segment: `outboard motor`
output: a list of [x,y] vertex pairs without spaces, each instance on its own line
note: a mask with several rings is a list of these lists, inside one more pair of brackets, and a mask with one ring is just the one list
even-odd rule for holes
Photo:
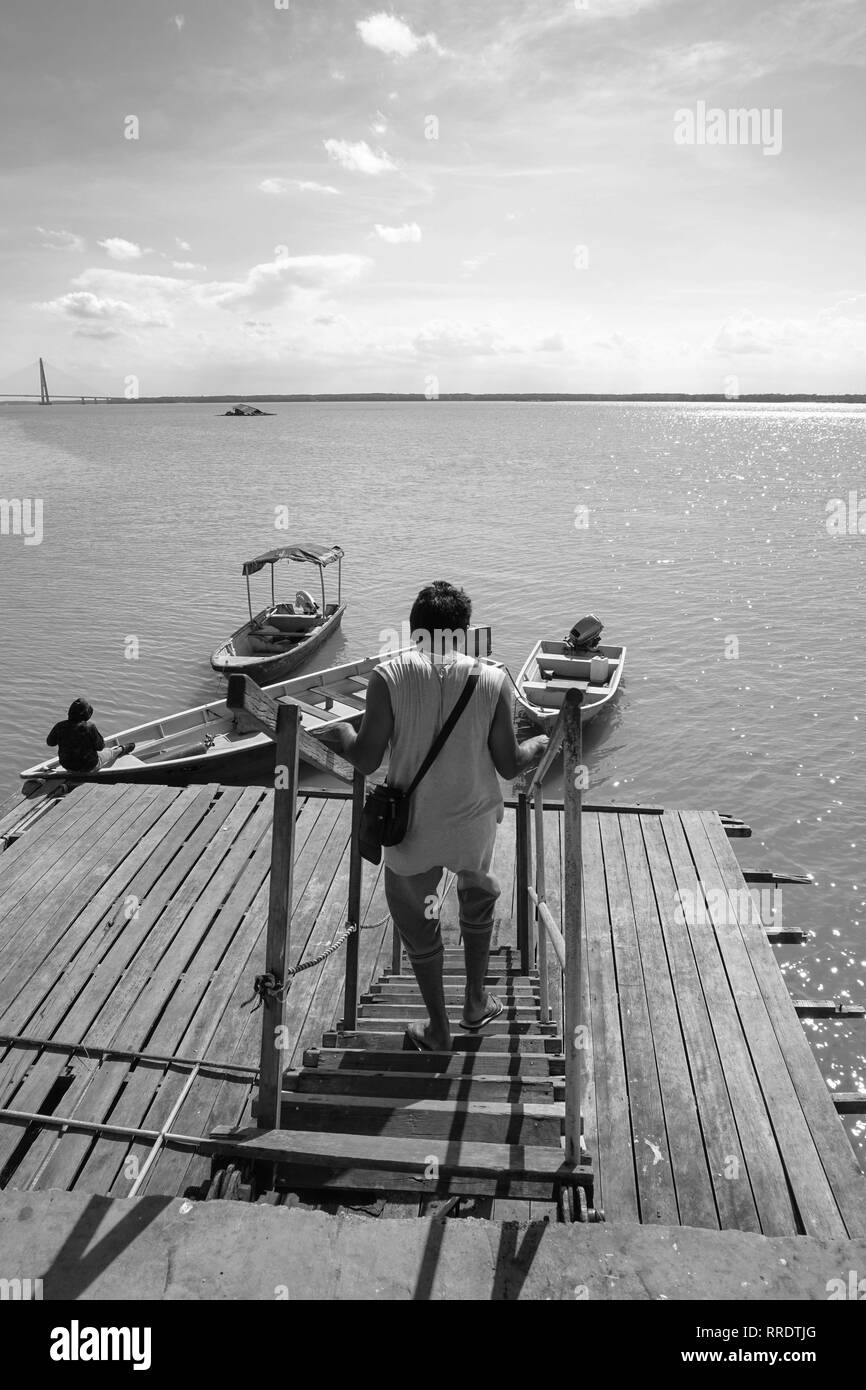
[[599,641],[604,625],[595,615],[587,615],[576,622],[564,640],[565,644],[575,651],[584,651],[591,650],[599,645]]

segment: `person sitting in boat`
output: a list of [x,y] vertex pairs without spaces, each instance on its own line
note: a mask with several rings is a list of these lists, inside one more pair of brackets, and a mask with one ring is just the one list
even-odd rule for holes
[[66,719],[55,724],[48,735],[46,741],[49,747],[57,747],[59,762],[64,769],[71,773],[89,773],[112,766],[118,758],[134,751],[134,742],[107,749],[103,737],[92,721],[93,708],[85,698],[77,698],[70,705]]
[[407,830],[399,844],[384,848],[384,885],[388,906],[412,966],[429,1018],[427,1024],[407,1024],[408,1043],[420,1051],[448,1051],[453,1046],[443,987],[444,948],[439,921],[439,888],[445,867],[456,874],[460,926],[465,955],[466,983],[461,1029],[475,1032],[502,1013],[503,1003],[484,987],[499,885],[493,871],[494,846],[504,807],[498,775],[509,780],[538,763],[549,742],[543,734],[519,744],[514,732],[512,703],[503,669],[477,662],[465,654],[472,605],[467,593],[444,580],[422,588],[411,609],[410,623],[419,648],[384,661],[370,675],[364,716],[357,733],[346,723],[332,723],[316,735],[367,776],[376,771],[390,745],[389,782],[398,789],[408,787],[469,680],[477,673],[477,683],[442,749],[411,797]]

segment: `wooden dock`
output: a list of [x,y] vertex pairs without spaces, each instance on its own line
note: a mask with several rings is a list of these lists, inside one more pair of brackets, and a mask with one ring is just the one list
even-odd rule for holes
[[[253,983],[264,967],[273,795],[261,789],[90,786],[58,801],[0,855],[0,1185],[116,1195],[211,1193],[213,1154],[238,1147],[211,1137],[220,1127],[254,1126],[261,1025]],[[584,1143],[594,1171],[595,1203],[608,1220],[841,1238],[866,1236],[866,1183],[756,913],[743,907],[746,882],[716,812],[584,811],[583,822]],[[563,1133],[564,1052],[559,1025],[542,1016],[538,972],[522,969],[518,952],[514,809],[501,825],[495,867],[504,886],[489,977],[508,1009],[481,1039],[455,1034],[455,1052],[440,1056],[404,1051],[402,1024],[422,1012],[413,978],[395,962],[380,869],[365,868],[359,953],[360,1013],[352,1032],[342,1032],[344,963],[341,950],[294,977],[288,999],[282,1122],[296,1147],[275,1152],[300,1193],[314,1184],[325,1209],[371,1204],[393,1215],[418,1215],[457,1195],[466,1211],[495,1220],[556,1216],[554,1159]],[[352,801],[343,796],[300,796],[298,803],[290,961],[293,968],[320,957],[346,921]],[[544,809],[547,902],[555,909],[563,893],[563,812]],[[459,1018],[461,954],[453,891],[442,917],[455,1022]],[[418,1155],[387,1192],[383,1176],[383,1142],[392,1155]],[[708,920],[684,921],[680,902],[709,893]],[[558,1020],[561,977],[551,957],[548,972],[552,1018]],[[20,805],[0,820],[0,837],[22,817]]]

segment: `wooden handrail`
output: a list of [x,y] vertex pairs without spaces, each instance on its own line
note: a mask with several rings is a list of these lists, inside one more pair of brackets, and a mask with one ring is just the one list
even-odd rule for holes
[[243,709],[253,722],[275,742],[274,804],[264,980],[271,986],[262,991],[262,1032],[257,1123],[260,1128],[272,1129],[280,1127],[284,1039],[286,1035],[286,973],[289,959],[300,733],[300,710],[296,704],[275,701],[251,680],[242,674],[229,677],[228,708]]
[[[565,1103],[565,1131],[566,1153],[571,1162],[581,1161],[581,1117],[583,1088],[584,1032],[580,1019],[582,1000],[582,858],[581,829],[583,776],[581,720],[582,692],[568,691],[545,752],[528,786],[519,788],[517,817],[518,935],[525,970],[531,960],[528,903],[534,904],[537,927],[537,961],[539,973],[539,1001],[543,1022],[549,1022],[547,963],[546,947],[549,940],[563,975],[563,1030],[566,1080]],[[564,766],[564,833],[563,844],[565,888],[563,906],[563,930],[558,927],[546,901],[544,853],[544,777],[561,750]],[[529,864],[521,861],[529,858],[528,799],[534,799],[535,845],[535,888],[530,882]]]

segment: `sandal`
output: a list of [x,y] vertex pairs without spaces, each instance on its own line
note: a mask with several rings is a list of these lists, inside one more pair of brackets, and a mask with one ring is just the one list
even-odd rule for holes
[[496,1018],[503,1012],[504,1005],[495,995],[489,994],[488,998],[489,1002],[487,1010],[479,1019],[470,1022],[465,1017],[461,1019],[459,1027],[464,1031],[471,1032],[477,1031]]

